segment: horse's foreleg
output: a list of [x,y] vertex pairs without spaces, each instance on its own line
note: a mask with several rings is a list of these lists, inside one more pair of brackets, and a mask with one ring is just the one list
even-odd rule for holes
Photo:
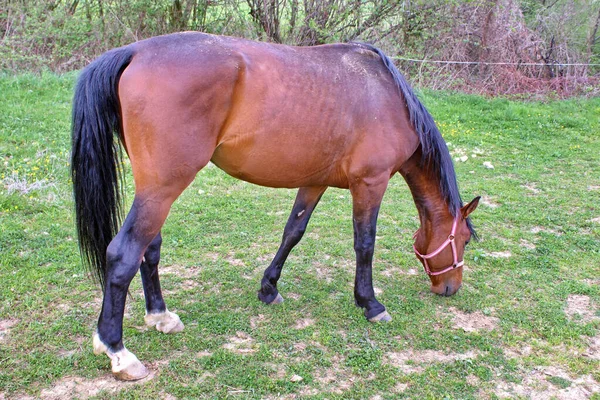
[[383,305],[376,300],[372,280],[372,263],[375,243],[377,218],[382,199],[387,186],[388,179],[376,180],[372,183],[359,178],[350,188],[353,198],[353,211],[354,245],[357,260],[354,293],[356,305],[365,309],[365,315],[368,320],[373,322],[392,320]]
[[146,305],[146,310],[145,321],[146,325],[151,326],[164,333],[175,333],[180,332],[185,328],[177,314],[169,311],[166,306],[163,298],[159,279],[158,268],[158,264],[160,260],[160,252],[162,241],[160,232],[152,241],[145,252],[141,265],[140,270]]
[[300,188],[297,194],[295,202],[285,227],[281,244],[273,260],[269,266],[265,271],[261,283],[261,288],[258,292],[258,298],[263,302],[267,304],[274,304],[282,302],[283,300],[276,287],[284,264],[289,254],[295,245],[300,241],[303,236],[312,213],[327,187],[310,187]]
[[111,242],[107,250],[107,261],[103,304],[93,342],[95,354],[104,352],[111,360],[112,371],[118,379],[133,380],[140,379],[148,375],[148,371],[133,353],[129,352],[124,346],[122,339],[123,330],[122,326],[124,310],[128,289],[131,281],[139,269],[148,247],[157,236],[165,220],[172,203],[181,191],[162,193],[159,189],[158,193],[145,196],[136,195],[131,209],[120,231]]

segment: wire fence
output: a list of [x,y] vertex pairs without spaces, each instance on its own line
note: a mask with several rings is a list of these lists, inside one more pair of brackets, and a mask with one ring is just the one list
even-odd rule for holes
[[515,66],[557,66],[561,67],[568,66],[600,66],[600,63],[564,63],[558,62],[542,63],[520,62],[490,62],[468,61],[427,60],[423,59],[423,60],[401,57],[390,57],[397,60],[414,62],[423,63],[446,64],[469,65],[492,65]]
[[531,97],[545,97],[549,95],[561,98],[573,96],[593,96],[600,95],[600,63],[562,62],[551,60],[544,62],[533,62],[527,61],[517,62],[475,61],[420,59],[397,56],[393,58],[415,85],[438,90],[457,90],[479,94],[498,95],[523,95]]

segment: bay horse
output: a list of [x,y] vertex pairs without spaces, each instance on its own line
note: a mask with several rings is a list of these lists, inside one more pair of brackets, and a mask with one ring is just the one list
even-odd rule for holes
[[[414,238],[414,250],[429,275],[433,293],[450,296],[461,287],[464,248],[474,232],[468,217],[478,205],[478,197],[463,207],[450,154],[432,118],[390,59],[379,48],[363,43],[334,44],[311,47],[295,47],[192,32],[155,37],[106,52],[83,70],[75,87],[72,118],[72,152],[71,167],[79,244],[85,262],[99,279],[104,295],[93,344],[95,354],[106,353],[111,360],[112,372],[118,379],[133,380],[145,377],[149,370],[123,345],[122,330],[124,308],[131,279],[140,271],[146,303],[145,323],[165,333],[180,332],[184,327],[179,317],[167,309],[162,295],[157,269],[162,241],[160,231],[172,204],[209,160],[231,176],[262,186],[299,189],[277,253],[263,276],[257,298],[268,305],[284,301],[276,288],[285,260],[294,246],[301,240],[315,207],[328,186],[349,189],[353,200],[354,249],[356,254],[355,301],[370,322],[391,320],[384,306],[375,297],[372,281],[372,266],[378,211],[390,178],[400,172],[411,190],[421,222]],[[135,183],[135,195],[131,208],[121,226],[122,182],[122,148],[129,157]]]

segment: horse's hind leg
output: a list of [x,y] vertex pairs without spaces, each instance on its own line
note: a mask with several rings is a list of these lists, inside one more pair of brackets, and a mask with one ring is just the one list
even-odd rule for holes
[[180,332],[185,328],[177,314],[170,312],[167,308],[163,298],[159,279],[158,268],[158,264],[160,260],[160,252],[162,241],[160,232],[152,241],[144,254],[140,269],[146,305],[146,312],[145,321],[146,325],[154,327],[161,332],[166,333],[175,333]]
[[269,266],[265,271],[261,283],[261,288],[258,293],[258,298],[263,302],[267,304],[275,304],[283,301],[282,297],[278,292],[277,287],[277,282],[280,277],[283,265],[292,249],[301,239],[305,231],[312,213],[327,187],[310,187],[300,188],[297,194],[295,202],[285,227],[281,244],[273,260]]
[[125,380],[134,380],[143,378],[148,374],[148,370],[143,366],[136,356],[125,348],[122,341],[124,308],[129,285],[141,265],[143,257],[148,247],[157,236],[166,218],[172,203],[189,183],[193,177],[178,185],[155,187],[152,193],[146,192],[136,193],[131,209],[121,229],[108,246],[104,298],[96,332],[94,336],[94,352],[98,354],[105,352],[111,359],[112,370],[117,378]]
[[354,246],[356,254],[356,269],[354,295],[357,306],[365,309],[365,316],[371,322],[392,320],[384,307],[375,297],[372,280],[372,263],[375,243],[377,218],[381,202],[390,176],[386,174],[385,176],[368,183],[362,179],[357,179],[350,187],[353,198]]

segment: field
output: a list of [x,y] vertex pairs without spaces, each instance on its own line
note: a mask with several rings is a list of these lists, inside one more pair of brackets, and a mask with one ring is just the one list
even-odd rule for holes
[[[68,169],[70,141],[70,103],[75,75],[0,76],[0,360],[0,399],[21,398],[309,398],[529,398],[600,399],[600,98],[541,103],[511,101],[445,93],[424,92],[420,96],[436,119],[454,157],[463,199],[482,195],[482,203],[472,217],[482,240],[469,244],[463,288],[452,298],[431,295],[427,277],[412,252],[412,234],[418,226],[417,212],[402,177],[393,178],[381,209],[375,257],[374,279],[378,297],[394,318],[389,324],[370,324],[354,305],[352,291],[354,264],[350,197],[347,191],[329,188],[316,210],[304,239],[291,254],[279,285],[285,303],[266,307],[255,296],[263,272],[276,250],[296,192],[257,187],[229,177],[212,165],[203,170],[174,206],[163,231],[162,282],[168,307],[179,314],[187,328],[178,335],[164,335],[143,325],[144,305],[140,279],[134,279],[124,321],[125,345],[153,370],[151,377],[137,383],[119,383],[111,377],[108,357],[92,355],[91,336],[100,309],[101,293],[82,269],[75,237]],[[130,202],[133,182],[129,177],[127,191]]]

